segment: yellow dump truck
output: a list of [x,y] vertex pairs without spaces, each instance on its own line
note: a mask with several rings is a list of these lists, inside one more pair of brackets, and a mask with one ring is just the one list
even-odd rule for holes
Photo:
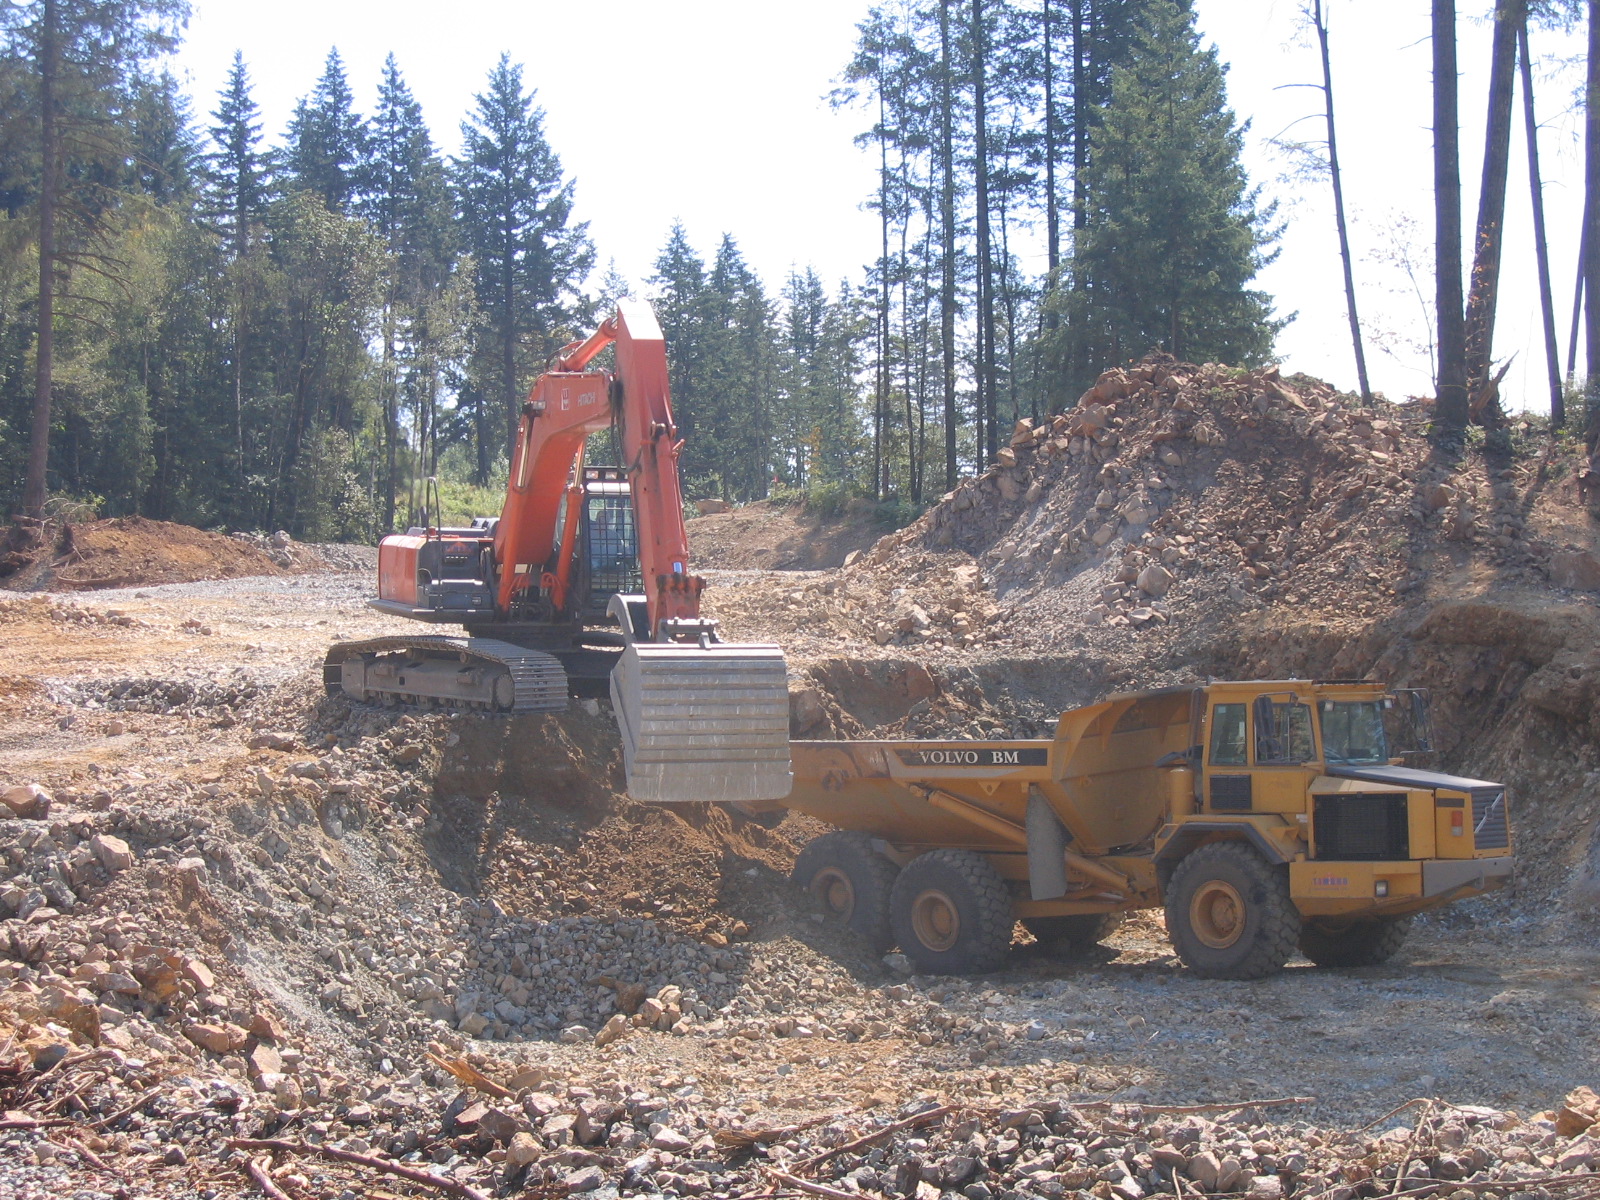
[[[1506,885],[1513,867],[1505,786],[1403,765],[1410,754],[1429,750],[1426,692],[1367,681],[1226,681],[1122,695],[1061,714],[1053,740],[793,742],[794,789],[782,804],[838,827],[803,848],[793,875],[827,910],[884,950],[897,945],[923,973],[969,973],[994,969],[1004,961],[1017,919],[1039,940],[1066,949],[1099,941],[1129,910],[1162,907],[1178,957],[1198,975],[1251,980],[1277,972],[1296,950],[1323,967],[1382,963],[1401,946],[1412,914]],[[1396,725],[1410,731],[1410,746],[1390,736]]]

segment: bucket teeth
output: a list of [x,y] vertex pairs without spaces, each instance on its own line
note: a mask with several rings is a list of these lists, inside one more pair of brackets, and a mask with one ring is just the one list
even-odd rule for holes
[[787,672],[780,647],[762,644],[717,644],[709,646],[635,643],[626,649],[611,677],[611,694],[622,737],[628,794],[636,800],[663,802],[709,802],[775,800],[789,795],[793,780],[789,753]]

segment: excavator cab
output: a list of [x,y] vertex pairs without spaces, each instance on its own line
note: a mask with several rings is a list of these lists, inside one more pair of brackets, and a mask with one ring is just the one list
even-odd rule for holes
[[584,619],[589,622],[605,621],[611,597],[618,594],[636,594],[643,590],[639,563],[637,530],[626,472],[620,467],[584,466],[583,471],[584,506],[581,520],[580,539],[582,558]]

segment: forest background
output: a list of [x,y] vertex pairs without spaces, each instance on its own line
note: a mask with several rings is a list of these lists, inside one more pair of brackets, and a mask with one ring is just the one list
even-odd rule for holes
[[[50,362],[46,491],[68,507],[365,541],[410,518],[424,475],[443,476],[453,506],[493,512],[510,421],[543,361],[626,292],[654,299],[668,334],[690,494],[742,499],[801,490],[825,506],[859,494],[900,520],[1003,447],[1013,422],[1069,401],[1102,368],[1152,349],[1246,365],[1271,358],[1286,321],[1259,279],[1282,245],[1306,256],[1284,225],[1317,219],[1323,239],[1298,325],[1352,359],[1338,245],[1324,213],[1329,160],[1319,76],[1303,78],[1248,132],[1230,109],[1220,57],[1199,36],[1191,6],[1166,0],[900,0],[860,10],[853,46],[843,39],[824,104],[855,131],[853,221],[839,218],[835,179],[761,169],[772,149],[743,136],[726,78],[748,68],[665,62],[657,89],[717,85],[729,126],[660,127],[638,103],[638,126],[543,112],[539,88],[552,51],[500,57],[456,130],[434,132],[393,55],[372,98],[355,96],[338,48],[280,122],[258,105],[246,49],[208,95],[172,70],[189,10],[176,0],[8,0],[0,16],[0,475],[8,508],[24,501],[30,445],[37,450],[41,344]],[[1432,362],[1435,296],[1431,217],[1368,194],[1354,200],[1387,226],[1350,270],[1400,292],[1357,340],[1377,362]],[[1571,175],[1583,115],[1580,12],[1534,5],[1532,76],[1554,172]],[[712,241],[669,218],[710,177],[765,192],[790,226],[794,267],[779,275],[763,228],[766,277],[744,257],[738,226]],[[554,127],[583,131],[573,149],[629,165],[638,219],[620,234],[614,185],[605,190],[616,247],[587,225],[583,176],[571,171]],[[1315,49],[1316,18],[1343,20],[1348,56],[1331,64],[1334,93],[1409,92],[1373,75],[1372,15],[1306,4],[1294,9],[1301,47]],[[1577,225],[1571,187],[1552,211],[1561,290],[1571,288]],[[1510,382],[1526,384],[1510,407],[1550,405],[1537,330]],[[1346,147],[1392,142],[1402,180],[1405,132],[1434,118],[1420,106],[1383,131],[1343,129]],[[49,320],[41,325],[40,218],[48,178],[56,187]],[[1489,9],[1462,15],[1468,43],[1488,51]],[[1483,97],[1465,88],[1460,124],[1480,124]],[[637,239],[655,222],[662,241],[643,265]],[[1510,3],[1492,26],[1524,24],[1528,7]],[[56,114],[56,157],[47,163],[44,110]],[[603,69],[598,55],[594,88],[626,91]],[[1260,38],[1244,55],[1245,72],[1262,70]],[[364,56],[387,31],[379,22],[358,46]],[[1506,253],[1531,276],[1530,246]],[[751,29],[752,46],[782,44]],[[1497,226],[1524,237],[1515,215]]]

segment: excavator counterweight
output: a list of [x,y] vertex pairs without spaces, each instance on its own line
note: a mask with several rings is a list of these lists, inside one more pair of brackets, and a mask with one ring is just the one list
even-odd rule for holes
[[[380,544],[379,597],[370,603],[383,612],[425,622],[465,625],[467,637],[397,637],[333,646],[324,663],[326,689],[369,701],[421,703],[516,713],[564,708],[568,689],[587,695],[610,694],[620,728],[630,796],[663,802],[779,800],[791,788],[786,668],[778,646],[722,644],[714,622],[699,615],[704,580],[690,573],[677,461],[681,446],[671,410],[664,339],[649,306],[628,300],[590,337],[565,347],[535,383],[518,423],[502,513],[458,529],[423,523]],[[613,427],[623,460],[613,468],[583,463],[588,434]],[[615,371],[596,369],[592,360],[614,344]]]

